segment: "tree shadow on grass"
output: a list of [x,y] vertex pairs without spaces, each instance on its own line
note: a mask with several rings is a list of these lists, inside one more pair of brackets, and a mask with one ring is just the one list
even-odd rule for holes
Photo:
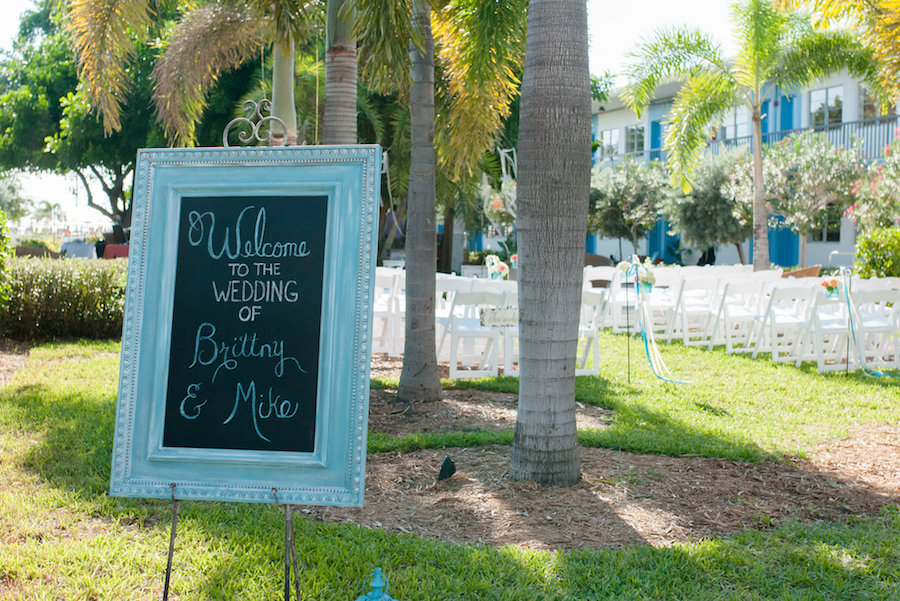
[[35,473],[55,487],[73,491],[86,499],[108,491],[111,452],[113,439],[114,399],[95,395],[88,391],[74,391],[61,395],[42,385],[26,385],[4,389],[0,395],[0,402],[9,405],[21,419],[17,423],[18,428],[40,437],[40,443],[33,446],[23,459],[25,468]]
[[[705,428],[682,421],[663,411],[653,409],[640,402],[642,391],[637,387],[612,381],[602,377],[583,377],[576,380],[576,398],[582,402],[601,406],[614,412],[614,418],[608,428],[579,430],[580,445],[644,453],[653,453],[677,456],[687,454],[749,461],[776,460],[778,456],[766,451],[748,437],[721,429]],[[690,401],[692,407],[697,411],[727,420],[734,419],[727,410],[702,401]]]
[[660,549],[634,548],[622,552],[594,551],[574,553],[564,557],[560,575],[566,581],[566,594],[573,599],[651,599],[658,601],[689,599],[696,601],[727,599],[802,599],[810,601],[828,601],[860,599],[896,599],[900,590],[900,553],[894,542],[900,523],[900,511],[896,507],[883,510],[879,516],[865,520],[850,520],[837,524],[791,522],[768,532],[747,532],[731,538],[712,540],[693,545]]
[[[533,598],[550,599],[560,598],[560,585],[547,565],[548,555],[482,546],[461,546],[411,535],[393,534],[352,525],[340,525],[295,515],[294,522],[301,594],[303,598],[331,601],[345,601],[358,598],[372,590],[368,583],[375,568],[381,568],[389,584],[387,593],[396,599],[426,599],[430,601],[489,600]],[[283,541],[277,531],[248,547],[229,546],[218,555],[197,591],[203,599],[271,598],[283,588]],[[268,591],[259,591],[261,581],[268,585]]]

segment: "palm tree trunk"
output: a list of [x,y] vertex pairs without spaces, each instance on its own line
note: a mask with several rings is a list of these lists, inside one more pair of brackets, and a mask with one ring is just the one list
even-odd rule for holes
[[798,238],[799,236],[800,263],[800,267],[807,267],[807,240],[808,232],[800,232]]
[[580,468],[575,417],[574,376],[590,177],[590,103],[586,3],[582,0],[531,0],[529,5],[527,43],[522,88],[519,137],[518,192],[519,287],[520,379],[518,409],[510,470],[512,479],[527,479],[554,486],[569,486],[578,480]]
[[437,367],[435,343],[436,223],[435,192],[434,117],[434,53],[429,4],[423,0],[414,0],[413,5],[415,23],[422,35],[423,45],[421,49],[411,45],[410,50],[412,83],[410,92],[411,112],[411,144],[410,177],[408,192],[406,239],[406,312],[403,363],[397,398],[404,400],[438,400],[441,390]]
[[765,190],[762,165],[762,148],[761,115],[758,105],[753,111],[752,117],[753,139],[753,178],[754,188],[753,211],[753,267],[754,271],[768,270],[770,265],[768,243],[768,212],[765,199]]
[[282,133],[276,128],[273,132],[273,145],[297,145],[298,132],[294,94],[294,48],[293,41],[289,38],[285,40],[276,40],[273,45],[273,81],[272,94],[273,98],[272,115],[282,120],[286,127],[286,135],[282,139]]
[[741,243],[737,242],[734,243],[739,259],[741,265],[745,265],[746,261]]
[[349,0],[329,0],[327,6],[325,76],[325,105],[323,119],[323,144],[357,144],[357,59],[356,42],[353,32],[355,13],[349,6]]

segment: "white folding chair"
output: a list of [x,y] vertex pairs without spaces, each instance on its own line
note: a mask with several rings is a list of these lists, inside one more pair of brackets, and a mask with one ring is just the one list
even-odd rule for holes
[[855,341],[859,346],[859,352],[867,367],[885,366],[900,369],[900,290],[865,290],[851,293],[851,297],[854,314],[854,327]]
[[633,333],[637,330],[638,322],[636,310],[637,295],[632,283],[625,282],[621,271],[617,270],[610,284],[608,290],[606,309],[604,316],[604,325],[609,325],[614,333]]
[[[579,331],[579,345],[583,347],[577,359],[575,375],[599,375],[599,331],[602,312],[606,301],[606,291],[601,289],[586,289],[582,290],[582,300],[580,312]],[[592,362],[590,368],[587,361],[592,358]]]
[[801,333],[796,353],[796,366],[799,367],[804,360],[815,360],[819,373],[844,369],[855,362],[850,344],[851,340],[846,299],[843,294],[829,295],[824,288],[818,286],[812,289],[812,297],[807,320],[801,326]]
[[773,362],[783,362],[795,360],[798,345],[802,331],[808,321],[810,298],[815,291],[811,288],[804,286],[784,286],[778,285],[770,290],[765,309],[754,328],[751,344],[753,349],[752,357],[756,358],[760,352],[770,352]]
[[394,333],[392,343],[392,347],[389,351],[389,356],[396,357],[402,356],[405,342],[405,323],[406,301],[406,269],[397,269],[396,272],[393,308]]
[[586,266],[583,270],[583,278],[585,287],[593,287],[596,281],[598,288],[608,288],[619,270],[615,267],[609,266]]
[[455,310],[449,317],[450,353],[450,379],[457,379],[461,377],[487,377],[496,376],[498,372],[498,359],[500,340],[499,328],[483,326],[480,318],[482,309],[489,307],[499,308],[503,306],[504,295],[498,292],[480,291],[457,291],[455,298]]
[[377,267],[375,277],[375,286],[373,302],[373,338],[372,353],[391,353],[395,347],[396,323],[395,307],[396,277],[398,270],[390,268]]
[[760,284],[746,278],[739,279],[727,279],[720,282],[721,290],[719,306],[713,321],[708,349],[712,350],[713,346],[725,344],[727,354],[732,354],[736,352],[747,352],[751,350],[749,343],[756,321],[761,317],[760,300]]
[[439,361],[448,360],[449,356],[446,342],[449,330],[449,322],[450,316],[456,309],[455,298],[458,291],[471,291],[475,279],[465,277],[451,276],[440,274],[436,279],[435,308],[436,332],[436,354]]
[[[517,377],[519,373],[518,364],[518,322],[498,327],[502,339],[504,376]],[[488,288],[495,292],[502,292],[503,296],[502,304],[504,308],[518,310],[518,292],[517,281],[505,281],[499,286],[489,286]]]
[[683,280],[676,310],[677,316],[684,345],[693,346],[708,345],[712,332],[712,327],[719,304],[718,299],[718,281],[711,277],[687,277]]
[[678,302],[681,297],[683,281],[682,270],[673,268],[664,268],[653,271],[656,280],[649,295],[646,299],[647,314],[649,323],[645,326],[650,328],[656,340],[671,340],[680,334],[679,324],[676,319]]

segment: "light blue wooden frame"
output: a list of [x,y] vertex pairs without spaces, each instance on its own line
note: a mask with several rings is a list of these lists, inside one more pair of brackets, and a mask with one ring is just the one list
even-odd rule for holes
[[[218,149],[149,149],[139,151],[135,178],[132,229],[110,491],[113,496],[172,498],[184,499],[348,506],[363,505],[369,387],[373,286],[380,191],[381,153],[379,146],[355,146]],[[183,196],[302,196],[328,196],[320,341],[315,450],[309,453],[178,448],[163,448],[162,441],[177,249],[179,212]]]

